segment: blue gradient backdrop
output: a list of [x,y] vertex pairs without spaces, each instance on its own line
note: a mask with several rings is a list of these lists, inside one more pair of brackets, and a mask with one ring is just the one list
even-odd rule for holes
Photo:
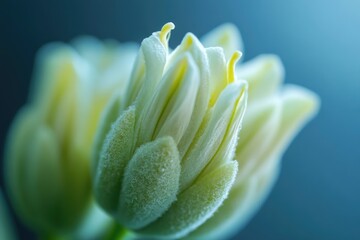
[[[268,240],[297,239],[360,239],[360,78],[360,1],[354,0],[333,1],[329,0],[305,0],[301,1],[283,0],[234,1],[229,0],[213,1],[184,0],[180,1],[118,1],[7,1],[1,0],[0,5],[0,76],[1,80],[0,97],[0,144],[2,152],[6,132],[16,111],[25,102],[32,71],[34,57],[37,49],[45,43],[56,40],[67,41],[81,34],[90,34],[102,38],[114,38],[124,41],[139,41],[161,27],[166,21],[173,21],[177,26],[172,36],[171,45],[175,46],[186,32],[190,31],[200,36],[223,22],[234,22],[241,31],[245,45],[245,59],[248,60],[261,53],[274,53],[280,56],[284,63],[286,71],[286,82],[302,85],[318,93],[322,100],[322,106],[319,116],[305,128],[292,144],[284,157],[281,175],[274,189],[266,203],[244,230],[235,239],[264,239]],[[20,236],[24,239],[28,239],[29,231],[17,222]],[[1,173],[1,185],[3,189],[3,177]]]

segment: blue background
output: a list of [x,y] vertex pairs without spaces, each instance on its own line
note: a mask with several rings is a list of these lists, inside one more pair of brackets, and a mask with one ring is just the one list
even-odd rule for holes
[[[208,1],[185,0],[179,1],[105,1],[0,1],[0,76],[1,80],[0,99],[0,144],[2,152],[6,132],[17,110],[25,103],[33,66],[33,61],[38,48],[47,42],[56,40],[68,41],[79,35],[88,34],[103,38],[115,38],[122,41],[140,41],[169,21],[176,23],[176,29],[172,35],[171,46],[178,44],[185,33],[190,31],[200,36],[222,23],[231,22],[237,25],[241,31],[245,45],[245,61],[261,53],[274,53],[280,56],[284,63],[286,71],[286,82],[302,85],[318,93],[322,100],[321,110],[317,118],[304,129],[290,147],[284,157],[280,178],[266,203],[248,225],[235,239],[265,239],[269,240],[294,239],[360,239],[360,45],[360,1],[354,0],[333,1],[329,0],[305,0],[301,1],[283,0],[252,0],[236,1],[232,0]],[[19,233],[22,238],[28,239],[29,231],[17,222]],[[3,175],[0,183],[3,189]]]

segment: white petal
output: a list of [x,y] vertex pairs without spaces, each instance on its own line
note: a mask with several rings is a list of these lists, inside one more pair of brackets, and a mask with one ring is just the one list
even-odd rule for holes
[[213,106],[217,100],[218,97],[223,90],[227,85],[227,69],[226,62],[223,50],[224,49],[217,47],[206,48],[206,52],[209,63],[210,75],[210,91],[211,95],[210,100],[210,106]]
[[200,84],[192,116],[188,126],[183,136],[178,145],[181,159],[186,152],[201,124],[202,120],[205,115],[209,102],[210,96],[209,75],[210,73],[209,68],[209,64],[207,59],[205,50],[202,45],[196,37],[192,34],[188,33],[184,38],[181,44],[173,51],[169,57],[169,62],[168,66],[171,66],[172,62],[179,58],[185,52],[189,52],[195,61],[196,65],[198,66],[199,72]]
[[[154,139],[156,135],[163,136],[169,134],[173,137],[177,144],[185,132],[193,112],[193,108],[199,87],[199,76],[197,68],[189,54],[185,54],[183,57],[178,59],[165,74],[163,78],[159,83],[157,87],[152,94],[152,96],[145,105],[143,110],[140,114],[139,126],[138,127],[139,135],[137,141],[137,146],[139,146]],[[180,110],[172,107],[180,107],[182,105]],[[177,125],[170,126],[176,122]],[[190,90],[188,97],[186,94]],[[188,102],[188,106],[183,104]]]
[[[137,111],[141,112],[144,107],[144,105],[149,99],[157,85],[160,80],[164,70],[165,64],[167,60],[168,50],[167,42],[164,43],[160,37],[162,33],[160,32],[155,32],[149,37],[143,40],[136,60],[126,93],[125,102],[125,108],[133,103],[136,99],[139,94],[140,98],[137,101]],[[167,34],[171,34],[168,31]],[[142,91],[140,95],[140,91]]]
[[239,143],[236,148],[236,152],[235,159],[238,160],[240,168],[239,173],[240,176],[236,179],[239,181],[250,176],[259,163],[259,158],[261,158],[266,150],[272,143],[280,127],[280,123],[282,111],[282,105],[280,100],[276,97],[272,97],[265,101],[261,102],[261,104],[253,105],[249,107],[247,113],[244,117],[243,129],[240,133]]
[[292,140],[308,121],[314,117],[317,113],[319,108],[320,102],[318,96],[314,93],[304,88],[298,86],[292,85],[286,85],[280,95],[283,107],[280,123],[280,128],[275,137],[272,143],[264,154],[262,158],[279,159]]
[[[204,168],[206,166],[212,161],[217,161],[218,158],[223,158],[223,161],[231,160],[227,154],[223,154],[226,148],[231,148],[231,144],[229,144],[229,138],[233,138],[237,139],[236,128],[239,128],[239,121],[242,117],[246,102],[244,99],[246,84],[237,82],[227,86],[220,96],[213,109],[209,112],[209,116],[203,120],[207,121],[202,123],[204,130],[198,133],[187,153],[182,160],[181,189],[188,187]],[[220,161],[216,163],[211,164],[209,165],[217,166],[221,165]],[[236,132],[234,136],[230,136],[233,130]],[[215,153],[218,157],[213,159]],[[235,146],[232,146],[233,150],[235,150]],[[240,112],[239,109],[243,109]]]
[[232,160],[234,157],[235,152],[239,134],[247,105],[247,86],[246,82],[240,81],[235,82],[227,87],[232,87],[231,92],[237,94],[237,100],[235,103],[230,121],[224,137],[214,157],[213,158],[204,170],[203,174],[216,168],[224,163],[224,162]]
[[166,136],[171,136],[177,144],[178,144],[183,135],[187,128],[191,118],[193,111],[200,83],[200,78],[197,66],[192,58],[190,54],[186,54],[184,59],[185,63],[185,67],[182,79],[179,79],[178,85],[170,99],[169,99],[165,109],[163,111],[162,115],[157,124],[157,128],[155,132],[157,137]]
[[226,59],[229,59],[234,52],[237,51],[243,51],[243,44],[240,33],[235,25],[228,23],[220,26],[211,31],[201,38],[201,42],[203,43],[205,47],[221,47],[223,48],[225,53]]
[[237,76],[239,79],[243,79],[247,81],[249,85],[249,105],[259,100],[265,99],[275,93],[283,81],[284,76],[284,72],[282,62],[277,56],[273,55],[263,55],[241,65],[237,69]]

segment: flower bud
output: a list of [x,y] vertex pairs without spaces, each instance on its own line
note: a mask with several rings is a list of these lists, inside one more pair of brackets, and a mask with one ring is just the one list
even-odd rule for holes
[[162,29],[143,41],[137,57],[126,93],[122,99],[123,105],[113,104],[104,115],[96,140],[102,146],[99,152],[94,152],[94,192],[98,203],[122,225],[143,236],[154,238],[181,238],[193,231],[213,216],[227,197],[235,180],[238,163],[233,160],[239,132],[246,105],[247,93],[247,83],[236,80],[235,65],[241,54],[236,51],[227,63],[223,48],[205,48],[193,34],[187,34],[179,46],[169,53],[168,42],[170,32],[175,26],[169,22]]
[[[37,69],[31,95],[28,104],[19,111],[9,133],[6,149],[6,178],[10,197],[16,211],[25,222],[38,232],[45,235],[59,234],[72,230],[79,225],[88,209],[91,198],[90,160],[94,141],[95,130],[98,126],[100,116],[110,100],[122,93],[117,93],[114,89],[125,88],[130,71],[127,67],[135,56],[134,48],[130,46],[119,47],[115,42],[107,42],[103,43],[91,38],[83,38],[75,41],[73,47],[60,43],[48,45],[40,51],[37,63]],[[122,71],[118,71],[119,66],[123,66]]]

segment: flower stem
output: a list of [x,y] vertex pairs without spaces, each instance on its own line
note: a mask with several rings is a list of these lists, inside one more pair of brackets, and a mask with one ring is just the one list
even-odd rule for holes
[[105,235],[103,239],[104,240],[130,240],[135,239],[133,234],[125,228],[120,225],[116,223],[114,223],[112,227],[109,230],[108,234]]

